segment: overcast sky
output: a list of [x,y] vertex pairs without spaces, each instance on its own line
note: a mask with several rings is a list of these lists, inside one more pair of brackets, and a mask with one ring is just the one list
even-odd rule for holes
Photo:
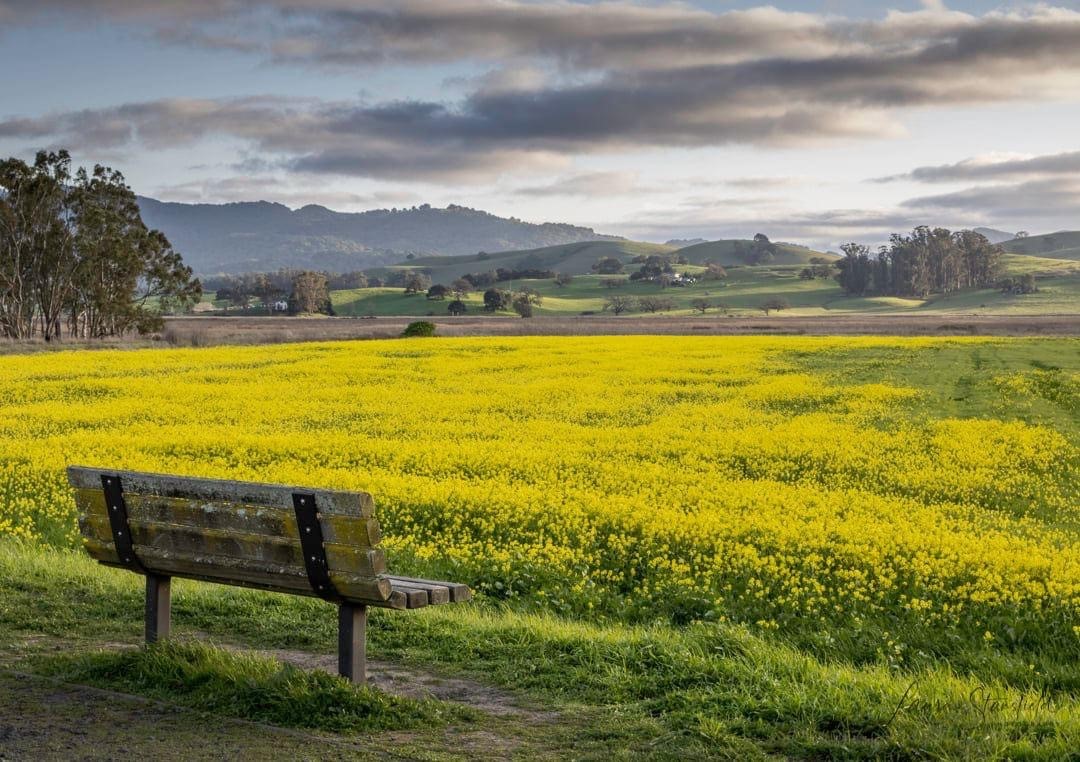
[[744,2],[528,2],[524,0],[157,0],[0,0],[0,153],[30,159],[37,148],[68,146],[79,163],[105,162],[122,170],[138,193],[167,200],[217,202],[266,199],[296,207],[314,203],[341,210],[456,203],[533,221],[566,221],[637,238],[769,236],[832,248],[848,240],[879,242],[890,232],[921,223],[1039,232],[1080,228],[1080,2],[1002,4],[980,0],[877,3],[857,0],[756,4]]

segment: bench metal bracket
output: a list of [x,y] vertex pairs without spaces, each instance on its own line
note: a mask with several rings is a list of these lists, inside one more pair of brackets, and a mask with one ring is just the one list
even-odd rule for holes
[[329,569],[315,496],[309,493],[292,493],[293,502],[302,552],[307,573],[312,590],[320,597],[328,601],[339,603],[344,601],[330,580]]
[[141,574],[148,574],[148,572],[136,555],[133,549],[133,541],[128,520],[126,503],[124,497],[120,476],[101,474],[101,480],[116,553],[121,563],[131,570]]

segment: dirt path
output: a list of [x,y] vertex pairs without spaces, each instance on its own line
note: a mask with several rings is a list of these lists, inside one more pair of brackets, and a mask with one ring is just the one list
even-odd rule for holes
[[362,739],[291,730],[212,715],[166,703],[99,689],[61,683],[47,678],[15,672],[0,672],[0,760],[32,760],[39,762],[78,760],[255,760],[278,759],[313,760],[392,759],[397,755],[373,748]]
[[[284,728],[198,711],[164,701],[67,683],[25,671],[16,658],[0,662],[0,760],[160,760],[316,760],[395,759],[481,760],[561,758],[566,751],[567,729],[560,714],[531,706],[522,697],[480,682],[380,661],[369,662],[369,681],[387,693],[414,698],[433,698],[464,704],[484,714],[486,718],[470,726],[348,735]],[[217,644],[230,649],[263,655],[306,669],[336,670],[336,655],[277,649],[265,650]],[[68,649],[72,646],[41,635],[21,642],[21,652]],[[77,648],[125,649],[139,647],[131,643],[102,642]]]
[[[385,662],[368,660],[368,682],[388,693],[416,699],[433,698],[463,704],[487,714],[533,724],[545,724],[559,722],[558,713],[530,707],[523,699],[508,692],[476,681],[458,677],[448,677],[410,667]],[[336,674],[337,665],[336,656],[288,650],[260,650],[240,649],[276,659],[304,669],[319,669]]]

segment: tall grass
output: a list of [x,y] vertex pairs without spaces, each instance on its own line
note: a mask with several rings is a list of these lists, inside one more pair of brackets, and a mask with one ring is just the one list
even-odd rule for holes
[[[526,694],[575,716],[586,706],[607,725],[591,732],[611,732],[613,746],[626,741],[617,735],[629,717],[650,721],[669,756],[722,755],[741,760],[772,754],[811,759],[1070,759],[1080,747],[1080,706],[1075,695],[962,674],[943,664],[918,670],[824,660],[743,627],[716,623],[687,626],[596,624],[566,620],[547,614],[526,614],[481,602],[478,606],[439,607],[418,612],[373,612],[370,624],[371,654],[446,672],[463,672]],[[65,679],[158,697],[237,716],[280,724],[354,730],[408,726],[412,723],[460,721],[469,717],[435,703],[403,702],[354,688],[328,675],[298,672],[265,659],[226,653],[207,646],[171,645],[144,651],[37,657],[36,668]],[[137,576],[104,568],[75,553],[23,547],[0,542],[0,640],[11,641],[16,633],[50,633],[90,641],[138,639],[141,625],[141,586]],[[180,638],[198,632],[255,646],[331,651],[334,646],[334,610],[320,601],[181,581],[177,582],[174,616]]]
[[305,671],[267,658],[235,653],[201,643],[162,642],[146,648],[39,657],[34,662],[41,673],[73,682],[144,695],[226,715],[283,726],[339,731],[366,731],[408,728],[468,720],[476,715],[468,709],[444,702],[397,697],[367,686],[357,686],[323,671]]

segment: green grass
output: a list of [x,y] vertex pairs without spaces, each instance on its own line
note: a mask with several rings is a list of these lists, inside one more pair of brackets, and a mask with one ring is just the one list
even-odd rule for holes
[[[748,250],[753,241],[731,239],[714,241],[690,246],[679,250],[679,254],[695,265],[713,261],[726,267],[745,264],[737,254],[737,245],[741,245],[744,249]],[[829,254],[798,245],[782,243],[776,243],[776,252],[770,265],[807,265],[812,258],[839,259],[836,255]]]
[[[693,265],[700,265],[712,261],[728,266],[745,264],[736,255],[736,244],[741,244],[748,250],[752,241],[721,240],[679,249],[667,245],[633,241],[595,241],[561,245],[529,250],[519,250],[464,256],[418,258],[384,270],[424,268],[435,282],[448,283],[464,274],[506,268],[515,269],[546,269],[578,275],[591,275],[593,265],[601,258],[614,257],[623,262],[628,272],[637,267],[631,261],[637,257],[658,254],[670,254],[676,251]],[[837,258],[833,255],[790,244],[777,244],[777,252],[773,265],[805,265],[813,257]]]
[[1053,258],[1060,260],[1080,260],[1080,231],[1061,231],[1053,233],[1033,235],[1022,239],[1014,239],[1001,244],[1006,251],[1017,254],[1022,254]]
[[[385,316],[407,316],[448,315],[447,306],[453,299],[441,300],[427,300],[423,294],[404,294],[403,288],[387,288],[381,287],[332,291],[331,296],[334,310],[337,315],[362,317],[370,315]],[[465,300],[469,314],[482,313],[483,304],[482,293],[472,293]]]
[[[617,292],[637,297],[662,295],[675,301],[675,309],[668,314],[695,314],[691,301],[700,297],[727,304],[733,316],[760,315],[759,304],[771,298],[787,298],[793,308],[779,313],[779,317],[856,313],[968,313],[1018,315],[1080,312],[1080,237],[1080,233],[1058,233],[1051,237],[1037,236],[1007,243],[1003,261],[1004,275],[1036,274],[1040,292],[1024,296],[1002,294],[996,289],[975,289],[945,296],[936,295],[925,299],[890,297],[853,297],[845,295],[833,279],[802,282],[797,275],[811,258],[836,256],[791,244],[779,244],[775,262],[754,268],[743,265],[735,254],[735,240],[712,241],[677,250],[691,263],[677,268],[686,272],[700,272],[704,263],[715,260],[729,268],[728,280],[697,283],[694,287],[661,289],[652,283],[632,283]],[[608,277],[625,277],[637,268],[634,257],[675,252],[674,246],[632,241],[593,241],[534,249],[463,256],[417,258],[403,265],[376,269],[380,274],[395,270],[424,269],[435,283],[448,284],[465,274],[505,268],[535,268],[575,274],[575,280],[569,287],[557,288],[551,279],[498,283],[499,288],[531,287],[545,296],[545,302],[538,315],[566,316],[602,311],[609,292],[600,282]],[[402,287],[338,290],[331,293],[335,313],[344,316],[445,316],[449,301],[427,301],[423,295],[404,295]],[[591,274],[591,266],[603,257],[616,257],[625,264],[623,276],[598,276]],[[469,315],[483,314],[481,293],[474,293],[465,299]],[[222,312],[229,312],[227,303],[205,294],[202,301]],[[1047,252],[1048,242],[1077,247]],[[265,314],[259,309],[242,312],[255,315]]]
[[[373,655],[453,673],[471,675],[517,691],[563,714],[559,724],[585,758],[621,757],[762,759],[772,755],[804,759],[1068,759],[1080,745],[1080,711],[1075,694],[1043,690],[1006,679],[985,680],[959,672],[945,663],[905,670],[816,658],[778,640],[725,624],[631,626],[568,621],[549,615],[518,612],[481,603],[406,613],[376,611],[370,629]],[[275,724],[358,730],[468,721],[471,714],[434,702],[409,702],[350,686],[333,677],[284,668],[271,661],[184,643],[145,650],[117,651],[115,641],[135,642],[141,622],[141,589],[136,575],[99,566],[78,553],[22,546],[0,542],[0,657],[38,672]],[[334,640],[332,609],[320,601],[179,581],[174,616],[181,639],[200,634],[249,645],[331,652]],[[49,640],[20,648],[19,638],[44,634],[63,639],[65,655],[52,655]],[[549,742],[568,742],[553,731]]]
[[1049,277],[1075,275],[1080,274],[1080,261],[1073,261],[1067,258],[1057,258],[1006,252],[1002,257],[1002,264],[1006,275],[1017,275],[1030,272],[1040,276]]
[[320,670],[307,671],[267,658],[224,650],[202,643],[163,642],[147,648],[38,656],[32,661],[39,673],[71,682],[172,701],[181,705],[278,726],[318,729],[338,732],[401,729],[468,721],[475,714],[460,706],[432,700],[417,700],[393,696],[366,686],[356,686]]
[[[773,316],[818,316],[834,314],[995,314],[1014,315],[1080,312],[1080,266],[1046,270],[1041,259],[1026,257],[1010,257],[1007,262],[1008,273],[1037,272],[1038,293],[1023,295],[1002,294],[998,289],[976,289],[924,299],[873,296],[863,297],[846,296],[833,279],[801,280],[798,275],[802,267],[798,265],[729,268],[725,281],[701,281],[689,287],[662,288],[651,282],[630,282],[615,290],[604,287],[604,281],[615,276],[579,275],[566,287],[557,287],[551,279],[523,280],[499,284],[500,289],[530,287],[545,297],[542,306],[535,311],[537,315],[572,316],[585,312],[602,313],[606,299],[614,293],[634,297],[659,296],[672,300],[675,309],[665,314],[684,315],[698,314],[691,303],[698,298],[727,306],[727,313],[736,316],[764,315],[758,307],[769,298],[784,297],[792,307]],[[346,316],[446,315],[449,301],[428,301],[423,294],[405,295],[402,288],[371,288],[332,292],[335,313]],[[469,315],[483,315],[482,293],[476,292],[465,298]],[[718,310],[711,308],[707,314],[715,316]],[[635,309],[630,315],[646,314]]]
[[468,256],[419,258],[409,261],[403,268],[408,269],[420,267],[430,270],[433,281],[448,283],[464,274],[494,270],[500,267],[513,269],[534,268],[579,274],[589,273],[593,264],[603,257],[615,257],[628,264],[635,256],[670,253],[676,249],[668,245],[631,241],[589,241],[527,250],[517,250]]
[[[825,374],[827,378],[852,384],[883,383],[919,389],[920,393],[911,404],[909,416],[912,421],[953,418],[995,418],[1001,420],[1017,420],[1054,429],[1080,447],[1080,345],[1073,339],[1043,339],[1038,341],[996,340],[973,346],[942,342],[917,350],[895,347],[853,348],[784,354],[806,372]],[[1015,389],[1002,384],[1004,378],[1023,379],[1025,383]]]

